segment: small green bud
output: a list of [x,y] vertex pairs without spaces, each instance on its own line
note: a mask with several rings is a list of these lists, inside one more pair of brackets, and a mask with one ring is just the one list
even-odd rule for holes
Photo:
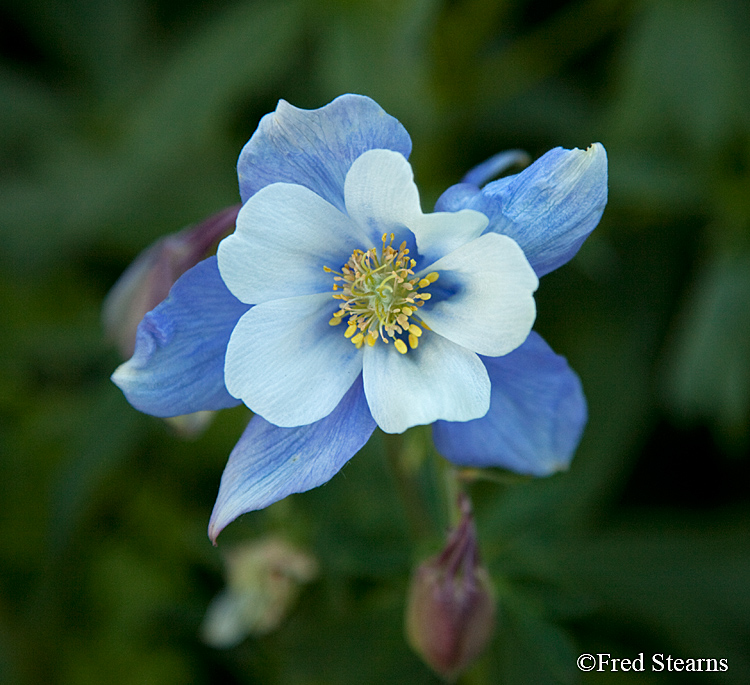
[[412,647],[429,666],[446,680],[452,682],[479,657],[488,644],[494,631],[496,609],[493,590],[488,573],[480,563],[476,534],[468,498],[462,495],[458,501],[462,511],[460,523],[449,535],[446,545],[441,553],[423,562],[414,573],[409,593],[406,616],[407,639]]

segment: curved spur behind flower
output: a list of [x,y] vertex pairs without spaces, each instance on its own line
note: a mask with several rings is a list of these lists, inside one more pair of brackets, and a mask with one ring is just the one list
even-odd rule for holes
[[[587,414],[578,376],[535,334],[529,335],[536,314],[533,296],[540,276],[570,259],[598,221],[606,202],[606,154],[598,143],[586,151],[554,149],[519,174],[479,187],[478,182],[520,153],[493,160],[444,193],[433,214],[423,214],[408,157],[412,145],[404,128],[369,98],[347,94],[318,110],[299,110],[284,102],[263,120],[241,154],[238,166],[243,204],[235,232],[220,244],[217,260],[195,268],[143,322],[135,355],[113,377],[136,408],[167,416],[175,400],[170,381],[191,391],[180,399],[180,410],[230,406],[236,397],[256,413],[229,459],[209,528],[212,540],[235,516],[328,481],[367,440],[376,424],[388,432],[401,432],[414,425],[436,422],[435,439],[444,455],[459,464],[502,466],[542,476],[566,467],[578,442]],[[201,306],[204,289],[214,299],[212,312]]]

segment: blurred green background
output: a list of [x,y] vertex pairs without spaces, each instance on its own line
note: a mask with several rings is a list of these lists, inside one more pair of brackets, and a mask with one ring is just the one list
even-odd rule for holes
[[[0,21],[0,682],[54,685],[437,683],[437,679],[408,649],[401,634],[404,597],[412,564],[439,547],[443,519],[435,512],[426,537],[414,538],[378,436],[327,486],[239,519],[212,548],[204,532],[227,456],[248,418],[242,407],[222,413],[202,437],[185,442],[158,420],[135,412],[108,378],[120,358],[101,333],[101,300],[126,266],[148,243],[238,201],[234,166],[240,147],[281,97],[300,107],[319,107],[343,92],[367,93],[404,124],[415,142],[412,160],[425,209],[469,168],[501,149],[524,148],[536,157],[553,146],[582,147],[601,140],[610,155],[610,199],[603,221],[573,261],[541,281],[537,328],[583,377],[591,420],[570,472],[544,480],[471,486],[484,558],[497,586],[500,620],[492,646],[461,683],[749,683],[750,677],[750,45],[750,4],[740,0],[2,0]],[[321,568],[279,630],[218,651],[200,641],[199,628],[208,603],[223,586],[222,548],[274,533],[314,555]],[[583,652],[691,658],[727,658],[725,673],[578,673],[574,658]],[[436,485],[427,432],[417,429],[406,436],[415,482],[429,501]]]

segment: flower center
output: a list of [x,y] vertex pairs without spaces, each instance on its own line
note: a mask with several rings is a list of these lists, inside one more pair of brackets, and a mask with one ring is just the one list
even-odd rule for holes
[[[397,250],[391,246],[395,235],[391,233],[382,235],[382,249],[372,248],[366,251],[356,249],[339,273],[324,265],[325,272],[334,273],[333,298],[342,301],[329,323],[333,326],[339,325],[346,317],[348,324],[344,334],[359,349],[365,343],[372,347],[380,338],[386,345],[392,338],[395,348],[402,354],[417,348],[423,328],[429,330],[426,324],[415,316],[415,312],[432,296],[428,293],[419,291],[435,282],[440,274],[435,271],[420,279],[414,276],[415,259],[410,258],[405,240]],[[404,340],[408,340],[409,348]]]

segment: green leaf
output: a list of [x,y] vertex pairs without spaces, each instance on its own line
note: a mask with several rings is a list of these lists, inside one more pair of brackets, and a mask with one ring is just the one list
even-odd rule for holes
[[750,678],[750,660],[747,649],[747,637],[750,633],[750,544],[747,533],[750,522],[746,513],[731,511],[691,518],[683,511],[679,517],[649,510],[619,521],[619,525],[609,527],[598,536],[569,545],[565,551],[565,563],[569,582],[576,587],[584,587],[601,602],[599,617],[636,629],[638,633],[658,638],[667,654],[669,649],[676,658],[728,658],[730,670],[718,676],[718,682],[745,684]]
[[682,309],[675,334],[667,353],[667,371],[664,386],[668,405],[677,416],[684,420],[710,420],[725,444],[740,448],[750,440],[750,254],[736,256],[720,254],[704,265]]

